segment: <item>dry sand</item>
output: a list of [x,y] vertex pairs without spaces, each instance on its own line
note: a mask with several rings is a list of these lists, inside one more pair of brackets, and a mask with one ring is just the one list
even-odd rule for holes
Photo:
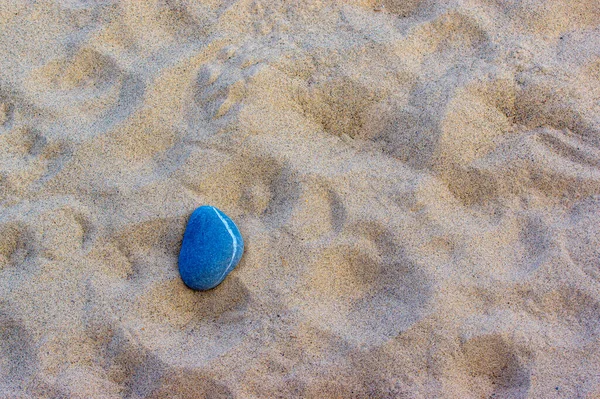
[[[1,1],[0,8],[0,392],[1,398],[599,398],[600,392],[600,3],[594,0],[334,1],[305,0]],[[238,268],[217,288],[206,293],[189,291],[178,277],[177,257],[185,224],[193,209],[206,203],[219,207],[237,222],[246,241],[246,252]]]

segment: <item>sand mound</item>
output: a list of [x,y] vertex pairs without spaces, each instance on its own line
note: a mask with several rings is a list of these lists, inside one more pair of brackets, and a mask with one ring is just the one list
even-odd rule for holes
[[[317,1],[256,0],[73,2],[12,2],[0,8],[0,274],[0,396],[8,398],[262,398],[266,397],[389,398],[591,398],[600,395],[600,102],[600,7],[595,1]],[[188,290],[177,275],[177,256],[186,222],[193,209],[204,204],[216,205],[235,219],[245,239],[246,252],[238,268],[216,289],[202,293]]]

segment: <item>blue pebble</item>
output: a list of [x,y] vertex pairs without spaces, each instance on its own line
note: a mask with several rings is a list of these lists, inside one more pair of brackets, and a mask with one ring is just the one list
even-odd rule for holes
[[225,278],[237,265],[241,259],[244,247],[244,243],[238,228],[232,220],[220,210],[212,206],[201,206],[193,212],[188,222],[184,235],[178,261],[180,274],[183,281],[187,286],[195,290],[209,290],[220,284]]

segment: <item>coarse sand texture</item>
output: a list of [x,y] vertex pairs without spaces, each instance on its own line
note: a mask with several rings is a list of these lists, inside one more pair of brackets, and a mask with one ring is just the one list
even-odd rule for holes
[[[593,0],[0,0],[0,399],[272,398],[537,399],[600,398],[600,1]],[[179,273],[178,260],[189,217],[201,204],[214,206],[238,225],[244,255],[218,286],[205,292],[187,288]],[[233,239],[221,228],[222,250],[231,262]]]

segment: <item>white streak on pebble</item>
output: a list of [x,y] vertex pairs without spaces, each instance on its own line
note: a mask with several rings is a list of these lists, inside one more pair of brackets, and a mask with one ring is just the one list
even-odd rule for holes
[[229,264],[219,279],[219,280],[223,278],[223,277],[230,269],[233,263],[237,249],[237,240],[234,234],[226,220],[221,216],[215,207],[212,207],[213,211],[215,212],[226,228],[231,237],[233,241],[233,250],[231,259]]

